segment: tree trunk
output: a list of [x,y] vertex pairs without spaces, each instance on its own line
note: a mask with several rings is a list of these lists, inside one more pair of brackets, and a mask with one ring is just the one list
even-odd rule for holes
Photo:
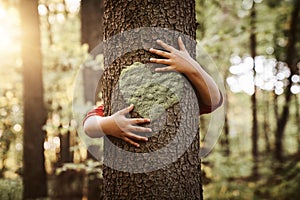
[[[196,98],[193,88],[187,82],[183,82],[185,94],[181,98],[180,102],[166,109],[165,114],[157,120],[153,120],[150,125],[154,132],[147,143],[140,143],[140,148],[136,148],[119,139],[111,137],[105,137],[104,164],[103,174],[104,180],[104,193],[105,199],[202,199],[202,189],[200,173],[199,144],[197,105],[191,100]],[[105,68],[102,82],[103,88],[103,98],[105,105],[105,113],[109,115],[125,107],[127,103],[121,94],[117,84],[122,69],[136,62],[147,63],[152,55],[147,51],[150,47],[157,47],[155,39],[161,39],[178,48],[177,41],[179,33],[187,35],[195,39],[196,24],[195,17],[195,2],[191,0],[170,0],[160,1],[156,0],[140,1],[121,0],[117,1],[109,0],[105,2],[104,35],[106,41],[104,54],[105,58]],[[179,158],[173,155],[185,148],[184,145],[188,140],[190,144]],[[191,55],[195,56],[195,43],[186,43],[188,50],[192,49]],[[167,29],[140,29],[132,30],[128,36],[126,31],[141,27],[158,27]],[[158,157],[150,157],[161,150],[165,151]],[[133,112],[131,117],[137,117],[139,113]],[[144,91],[143,96],[151,92]],[[136,73],[137,77],[144,75]],[[196,136],[189,140],[192,134]],[[131,156],[124,156],[124,152]],[[116,38],[110,39],[120,33]],[[149,64],[145,66],[150,70]],[[170,149],[164,147],[170,145]]]
[[61,134],[59,135],[61,143],[60,148],[60,158],[59,163],[60,161],[60,166],[64,163],[72,162],[73,160],[73,155],[71,151],[70,150],[70,140],[71,134],[69,130],[67,133]]
[[[230,143],[229,136],[230,132],[229,117],[228,113],[229,107],[229,99],[228,92],[224,94],[225,96],[226,101],[224,101],[224,113],[225,111],[224,120],[224,135],[221,139],[221,143],[224,149],[224,155],[226,156],[230,156]],[[228,69],[224,74],[224,79],[225,81],[228,76],[228,71],[229,73]]]
[[85,43],[89,45],[89,52],[93,49],[101,42],[102,42],[103,34],[103,19],[104,7],[103,0],[81,0],[81,8],[80,12],[81,18],[81,43],[83,44]]
[[[89,52],[90,52],[102,42],[103,38],[103,23],[104,5],[103,0],[81,0],[81,8],[80,12],[81,18],[81,44],[88,44],[89,48]],[[94,103],[95,97],[95,91],[90,88],[95,88],[98,83],[99,77],[100,72],[93,69],[89,67],[84,67],[83,72],[84,96],[86,102],[90,101],[90,102]],[[96,52],[95,54],[104,53],[102,52]]]
[[294,0],[294,4],[292,14],[291,12],[290,26],[288,38],[287,50],[286,55],[286,62],[289,68],[290,68],[291,74],[289,77],[289,83],[286,89],[285,90],[284,96],[285,100],[282,112],[278,119],[277,124],[277,128],[275,134],[276,137],[275,142],[275,158],[280,161],[284,160],[283,159],[282,151],[283,151],[282,143],[285,129],[289,116],[289,110],[291,98],[292,94],[290,89],[291,89],[292,84],[291,77],[295,74],[297,74],[297,65],[295,60],[296,52],[295,45],[296,47],[297,37],[297,27],[299,18],[299,14],[300,4],[299,0]]
[[[255,179],[258,175],[258,129],[257,110],[257,101],[256,97],[257,91],[255,84],[254,85],[254,92],[251,97],[252,109],[252,154],[253,162],[252,174]],[[257,46],[256,39],[256,15],[255,2],[253,2],[253,5],[251,11],[251,15],[250,24],[251,28],[250,39],[250,44],[251,56],[253,59],[253,70],[254,74],[253,77],[255,78],[256,73],[255,71],[255,67],[256,47]]]
[[270,153],[271,150],[270,143],[269,135],[270,131],[270,123],[269,116],[270,112],[269,95],[268,93],[265,93],[263,94],[264,98],[264,104],[265,104],[263,112],[264,117],[263,126],[264,135],[265,141],[265,149],[267,153]]
[[[296,122],[299,122],[300,120],[300,109],[298,97],[299,96],[295,95],[295,101],[296,115],[295,113]],[[298,155],[300,152],[300,123],[297,123],[297,133],[298,149]]]
[[[88,44],[89,48],[89,53],[101,43],[103,39],[103,23],[104,5],[103,0],[82,0],[81,3],[81,44]],[[95,97],[95,92],[90,88],[95,88],[98,83],[99,77],[100,72],[88,67],[84,67],[83,72],[84,96],[86,102],[90,101],[90,102],[94,103]],[[89,200],[98,199],[101,197],[102,191],[100,190],[103,184],[103,180],[98,178],[97,174],[93,173],[91,174],[87,174],[88,178],[88,193],[87,195]],[[95,159],[91,154],[89,148],[96,148],[93,146],[88,146],[87,157],[89,159]],[[95,54],[102,53],[104,52],[98,52]]]
[[45,133],[42,128],[45,122],[46,116],[46,111],[44,106],[43,93],[42,66],[42,62],[40,38],[38,7],[38,0],[28,1],[22,0],[20,3],[20,13],[22,21],[22,50],[23,72],[23,81],[24,115],[23,158],[23,167],[24,171],[23,182],[24,186],[23,199],[33,199],[47,196],[46,174],[44,166],[44,152],[43,145],[45,137]]

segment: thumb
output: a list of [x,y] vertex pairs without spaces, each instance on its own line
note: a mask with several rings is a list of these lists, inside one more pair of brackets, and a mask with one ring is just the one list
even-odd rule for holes
[[125,108],[120,111],[121,114],[125,115],[132,111],[134,107],[134,106],[132,103],[131,105]]
[[178,43],[180,50],[185,51],[186,51],[186,49],[181,37],[180,35],[178,38]]

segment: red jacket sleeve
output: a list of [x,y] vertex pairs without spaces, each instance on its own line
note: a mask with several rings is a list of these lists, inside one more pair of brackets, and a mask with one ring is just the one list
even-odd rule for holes
[[104,115],[104,107],[105,106],[101,105],[96,108],[88,112],[85,117],[83,121],[83,125],[84,123],[88,117],[93,116],[99,116],[103,117]]

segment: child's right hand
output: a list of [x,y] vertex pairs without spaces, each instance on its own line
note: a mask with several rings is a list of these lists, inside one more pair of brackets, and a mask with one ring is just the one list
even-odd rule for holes
[[108,120],[104,123],[102,123],[102,128],[103,132],[107,135],[110,135],[121,139],[137,147],[141,146],[134,140],[142,141],[146,141],[149,139],[146,137],[140,136],[134,133],[135,132],[142,132],[144,133],[153,131],[149,128],[142,127],[136,125],[139,124],[146,123],[150,122],[150,119],[140,118],[127,118],[126,115],[132,111],[134,106],[130,104],[130,106],[121,110],[106,118],[105,120]]

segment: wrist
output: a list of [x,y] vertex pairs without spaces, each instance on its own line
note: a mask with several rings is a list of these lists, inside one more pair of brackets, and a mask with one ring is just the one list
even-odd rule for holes
[[202,70],[203,70],[199,63],[195,62],[191,62],[190,64],[190,68],[189,66],[184,74],[188,77],[190,78],[194,77],[198,77],[201,76]]
[[113,114],[112,116],[108,116],[103,118],[100,124],[99,124],[102,130],[105,135],[112,135],[115,130],[113,130],[117,127]]

